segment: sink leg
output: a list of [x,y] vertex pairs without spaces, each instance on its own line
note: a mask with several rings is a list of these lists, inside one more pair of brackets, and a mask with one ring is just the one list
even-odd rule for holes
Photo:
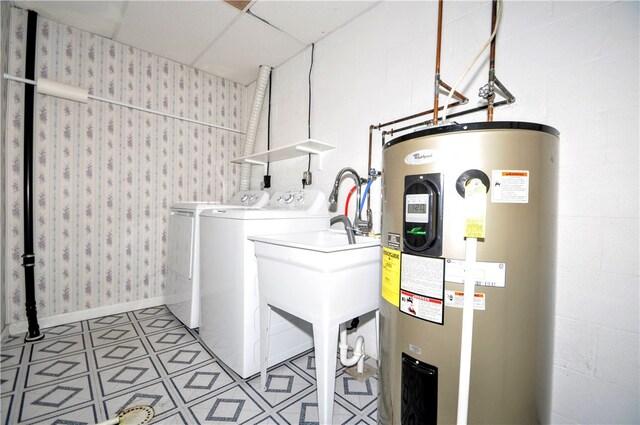
[[328,424],[332,423],[335,382],[335,378],[337,354],[338,326],[326,327],[314,324],[313,327],[315,351],[316,375],[318,403],[319,421],[320,425]]
[[266,390],[267,378],[267,367],[269,343],[269,327],[271,306],[267,304],[266,298],[260,297],[260,362],[261,384],[263,390]]

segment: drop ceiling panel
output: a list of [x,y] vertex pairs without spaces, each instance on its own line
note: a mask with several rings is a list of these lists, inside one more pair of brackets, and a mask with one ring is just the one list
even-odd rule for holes
[[314,42],[360,15],[379,2],[376,1],[272,1],[258,0],[251,6],[250,11],[271,24],[306,44]]
[[219,1],[169,1],[163,2],[129,1],[120,27],[115,39],[120,42],[186,64],[191,64],[214,39],[219,36],[232,21],[240,15],[239,11],[226,3]]
[[15,5],[20,8],[27,10],[32,10],[49,20],[67,25],[97,34],[106,37],[111,38],[120,21],[124,1],[93,1],[89,2],[67,1],[14,1]]
[[306,0],[287,1],[283,0],[236,0],[244,6],[245,13],[222,0],[194,1],[139,1],[135,0],[117,1],[43,1],[17,0],[12,3],[19,8],[34,10],[44,18],[100,35],[157,55],[165,57],[247,85],[256,79],[260,63],[276,67],[294,56],[307,46],[354,19],[380,2],[376,0],[350,1]]
[[193,65],[197,68],[244,84],[248,84],[255,80],[259,65],[277,66],[304,49],[305,45],[279,30],[247,14],[244,14],[230,26],[204,53]]

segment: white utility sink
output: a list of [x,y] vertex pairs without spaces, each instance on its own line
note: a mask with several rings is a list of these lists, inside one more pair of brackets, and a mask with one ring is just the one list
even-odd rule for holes
[[332,423],[333,403],[339,325],[358,316],[379,309],[381,249],[379,240],[367,237],[356,237],[356,244],[349,244],[345,232],[324,230],[311,232],[249,237],[255,244],[255,253],[257,258],[261,319],[261,376],[263,388],[267,381],[266,362],[268,352],[269,318],[271,307],[276,307],[313,324],[318,397],[319,423],[324,424]]

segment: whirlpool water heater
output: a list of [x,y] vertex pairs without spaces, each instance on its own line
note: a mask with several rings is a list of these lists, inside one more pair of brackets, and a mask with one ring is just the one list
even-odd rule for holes
[[[391,140],[383,146],[382,269],[382,289],[380,305],[380,333],[378,421],[382,424],[420,424],[455,423],[458,406],[464,293],[464,280],[474,289],[471,343],[471,367],[468,382],[468,422],[494,424],[535,423],[548,420],[553,329],[554,277],[552,266],[555,253],[558,158],[558,131],[545,125],[517,122],[484,122],[435,127]],[[474,246],[474,261],[469,261],[465,236],[470,228],[483,230]],[[471,196],[467,188],[470,182],[482,189]]]

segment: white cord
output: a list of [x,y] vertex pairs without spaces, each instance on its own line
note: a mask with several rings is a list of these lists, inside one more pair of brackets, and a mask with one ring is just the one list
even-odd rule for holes
[[493,31],[488,40],[484,44],[471,62],[452,87],[446,99],[445,106],[443,111],[442,120],[443,124],[445,122],[447,117],[448,107],[452,97],[461,81],[463,80],[481,55],[484,51],[490,44],[496,35],[499,24],[502,11],[502,0],[498,0],[497,3],[496,16],[496,20]]

